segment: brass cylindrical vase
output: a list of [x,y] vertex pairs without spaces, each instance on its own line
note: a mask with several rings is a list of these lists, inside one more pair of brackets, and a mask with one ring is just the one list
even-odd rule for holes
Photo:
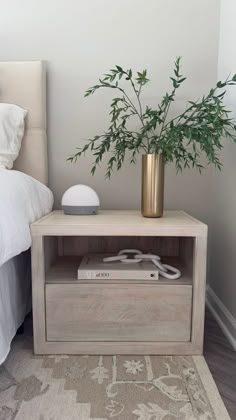
[[163,213],[164,189],[164,160],[162,154],[147,154],[142,156],[142,215],[145,217],[150,217],[155,218],[162,217]]

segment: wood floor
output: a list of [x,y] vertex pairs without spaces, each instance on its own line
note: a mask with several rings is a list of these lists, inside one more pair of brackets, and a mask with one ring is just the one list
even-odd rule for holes
[[204,353],[205,358],[225,405],[232,420],[236,420],[236,353],[233,349],[209,311],[207,309],[206,313],[205,330]]

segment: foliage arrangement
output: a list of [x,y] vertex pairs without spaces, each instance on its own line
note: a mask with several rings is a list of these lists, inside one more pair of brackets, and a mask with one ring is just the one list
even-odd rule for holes
[[[201,154],[206,156],[208,164],[212,164],[221,169],[221,164],[218,154],[223,146],[222,142],[224,138],[228,138],[236,142],[236,128],[235,121],[229,117],[230,111],[226,109],[223,101],[226,93],[227,86],[236,84],[236,75],[223,81],[219,81],[214,88],[210,89],[209,93],[196,101],[189,101],[185,111],[172,119],[168,119],[170,107],[176,97],[176,92],[186,79],[181,73],[180,67],[181,57],[177,57],[174,66],[174,75],[170,78],[173,86],[171,92],[165,94],[155,110],[142,104],[141,97],[144,86],[150,81],[147,76],[147,69],[134,75],[131,69],[125,70],[118,64],[97,83],[86,91],[85,96],[89,96],[95,93],[99,88],[113,89],[118,95],[113,98],[110,107],[110,125],[107,131],[88,140],[84,147],[78,148],[78,152],[67,159],[73,161],[89,150],[94,154],[95,160],[91,170],[93,174],[106,153],[110,153],[107,165],[106,176],[110,178],[113,168],[120,169],[126,156],[134,164],[138,153],[161,153],[166,162],[175,162],[177,171],[181,171],[187,167],[196,167],[201,171],[202,167],[201,160]],[[122,78],[128,84],[132,91],[132,95],[124,88]],[[133,131],[130,122],[135,118],[137,129]]]

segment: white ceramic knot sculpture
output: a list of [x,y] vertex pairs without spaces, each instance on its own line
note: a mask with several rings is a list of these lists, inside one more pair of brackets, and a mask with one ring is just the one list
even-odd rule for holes
[[[167,264],[162,264],[160,260],[161,260],[160,256],[153,254],[143,254],[140,250],[134,249],[124,249],[119,251],[118,255],[107,257],[103,259],[103,262],[107,263],[115,261],[120,261],[121,263],[136,264],[141,262],[144,260],[152,261],[152,262],[157,268],[160,275],[165,278],[173,280],[178,279],[181,275],[180,270],[174,267]],[[133,254],[133,258],[129,258],[129,254]]]

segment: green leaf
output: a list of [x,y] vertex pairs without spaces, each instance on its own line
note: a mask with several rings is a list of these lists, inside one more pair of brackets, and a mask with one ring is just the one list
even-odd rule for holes
[[221,88],[226,86],[226,84],[228,83],[224,82],[219,81],[216,86],[218,87],[216,88]]
[[177,88],[178,85],[177,80],[172,77],[169,78],[171,79],[173,83],[173,87],[176,88]]
[[124,72],[121,66],[117,65],[116,66],[116,67],[118,71],[123,73]]
[[[112,99],[110,107],[110,122],[107,130],[102,134],[88,140],[84,147],[78,149],[74,155],[69,157],[67,161],[74,162],[89,151],[93,154],[95,161],[91,170],[93,175],[105,155],[109,152],[109,159],[107,165],[106,177],[110,178],[113,168],[120,169],[127,157],[130,163],[135,163],[136,153],[162,153],[166,162],[175,162],[177,173],[185,168],[195,168],[202,171],[201,156],[205,155],[208,162],[220,169],[221,163],[218,155],[222,149],[224,143],[221,138],[227,138],[236,143],[236,122],[229,115],[231,111],[224,106],[223,100],[228,86],[236,84],[236,73],[232,78],[221,81],[205,95],[196,101],[189,101],[186,110],[173,118],[169,118],[169,109],[176,96],[176,90],[187,79],[180,74],[180,66],[181,58],[177,57],[174,66],[174,75],[171,79],[173,84],[172,91],[165,94],[155,109],[147,106],[141,102],[140,94],[143,86],[148,82],[146,69],[136,73],[135,81],[139,87],[132,81],[133,73],[131,69],[124,71],[120,65],[104,75],[97,85],[91,87],[85,92],[85,96],[89,96],[101,88],[115,89],[120,95]],[[134,98],[129,96],[130,91],[120,87],[118,82],[123,76],[132,83]],[[216,89],[226,88],[219,93]],[[135,130],[130,129],[133,125]],[[128,83],[128,88],[132,86]]]

